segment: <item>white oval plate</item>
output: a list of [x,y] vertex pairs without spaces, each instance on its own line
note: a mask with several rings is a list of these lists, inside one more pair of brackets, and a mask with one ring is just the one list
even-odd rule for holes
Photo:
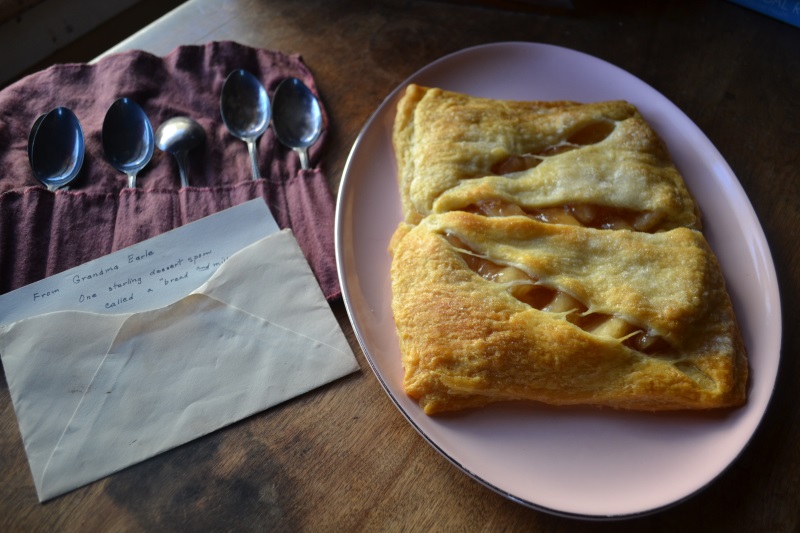
[[[774,386],[780,356],[781,312],[775,270],[766,240],[753,209],[733,172],[711,142],[682,111],[651,87],[625,71],[592,56],[556,46],[530,43],[499,43],[467,49],[442,58],[415,73],[384,101],[367,123],[353,147],[343,174],[336,211],[336,257],[345,304],[364,352],[381,384],[406,418],[434,448],[469,475],[499,493],[528,506],[556,514],[596,518],[616,518],[652,512],[681,501],[707,485],[735,459],[753,435],[765,411]],[[391,135],[396,103],[408,82],[492,98],[526,100],[570,100],[586,102],[619,99],[633,102],[664,140],[704,214],[704,234],[719,257],[749,353],[751,370],[748,404],[743,408],[707,413],[648,414],[536,405],[499,404],[453,416],[429,417],[403,391],[399,348],[390,305],[390,259],[387,249],[391,235],[402,219]]]

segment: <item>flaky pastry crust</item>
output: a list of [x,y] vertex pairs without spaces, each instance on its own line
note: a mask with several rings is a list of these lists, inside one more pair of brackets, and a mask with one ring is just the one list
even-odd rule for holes
[[700,227],[699,213],[664,145],[632,104],[620,101],[580,104],[572,102],[525,102],[492,100],[411,84],[398,105],[393,136],[404,217],[407,222],[416,223],[429,214],[463,209],[479,200],[502,199],[529,209],[568,204],[592,204],[641,211],[658,211],[668,227]]
[[[455,212],[427,217],[418,226],[402,225],[393,243],[392,284],[392,307],[400,340],[406,392],[419,401],[428,414],[482,405],[499,400],[534,400],[555,405],[588,404],[640,410],[702,409],[739,405],[744,401],[747,367],[744,349],[716,260],[699,231],[682,228],[655,234],[545,224],[523,217],[489,218],[467,213]],[[523,271],[531,279],[523,281],[566,293],[584,306],[575,311],[552,312],[535,308],[512,295],[520,279],[503,282],[489,280],[472,270],[464,259],[465,253]],[[652,354],[638,351],[608,333],[587,331],[575,323],[581,314],[622,318],[636,330],[663,337],[667,346]]]

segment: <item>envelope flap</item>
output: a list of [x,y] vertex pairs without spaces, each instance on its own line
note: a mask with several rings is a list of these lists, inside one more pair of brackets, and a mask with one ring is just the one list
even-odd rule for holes
[[[205,294],[293,331],[301,331],[306,335],[324,342],[345,352],[353,353],[336,320],[330,320],[330,308],[291,231],[286,229],[269,236],[249,246],[230,258],[205,284],[194,292]],[[239,281],[239,276],[246,276],[252,280],[252,285],[245,287]],[[230,271],[237,272],[236,276],[231,276]]]

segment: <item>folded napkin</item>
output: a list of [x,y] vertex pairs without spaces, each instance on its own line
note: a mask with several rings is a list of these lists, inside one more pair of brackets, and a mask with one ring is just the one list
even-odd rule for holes
[[[357,370],[357,363],[290,230],[279,231],[250,244],[227,259],[207,281],[166,306],[119,314],[88,312],[70,308],[20,319],[0,327],[0,352],[39,499],[43,501],[134,464]],[[133,250],[131,257],[148,253]]]
[[[281,228],[291,228],[328,301],[340,297],[333,247],[334,200],[326,178],[318,166],[327,133],[328,117],[323,105],[323,133],[309,153],[312,170],[301,170],[297,155],[277,142],[271,127],[258,143],[258,161],[263,179],[252,181],[246,144],[230,135],[220,117],[219,97],[224,80],[231,71],[242,68],[252,72],[265,86],[271,96],[282,79],[292,76],[302,79],[316,94],[316,85],[310,72],[299,56],[252,48],[232,42],[213,42],[199,46],[181,46],[163,58],[139,50],[108,56],[93,64],[60,64],[27,77],[0,91],[0,294],[44,278],[258,196],[265,200]],[[125,95],[143,107],[155,129],[170,117],[185,115],[196,119],[206,131],[206,145],[189,153],[189,187],[181,190],[175,158],[157,149],[151,162],[138,176],[137,189],[126,189],[127,178],[104,160],[101,135],[104,116],[111,103]],[[86,139],[86,157],[81,172],[68,191],[49,192],[37,183],[27,161],[27,135],[37,116],[59,105],[71,108],[81,122]]]

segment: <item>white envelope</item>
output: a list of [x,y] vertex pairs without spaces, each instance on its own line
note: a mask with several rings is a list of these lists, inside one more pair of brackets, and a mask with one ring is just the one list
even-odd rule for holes
[[0,352],[39,500],[47,500],[246,417],[357,370],[357,361],[290,230],[284,230],[259,240],[231,256],[205,283],[189,294],[164,307],[127,314],[106,314],[69,310],[46,313],[0,327]]

